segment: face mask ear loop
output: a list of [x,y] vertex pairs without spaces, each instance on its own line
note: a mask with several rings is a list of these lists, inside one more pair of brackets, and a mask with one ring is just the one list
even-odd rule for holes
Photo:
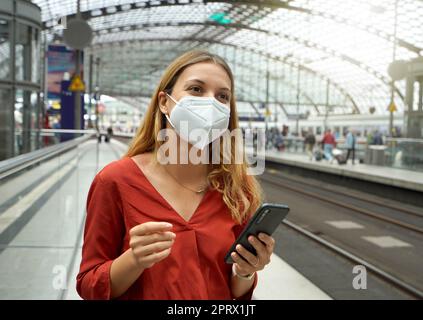
[[170,119],[170,118],[166,113],[165,116],[173,128],[175,128],[175,127]]
[[[173,128],[175,128],[175,127],[171,120],[170,119],[170,115],[166,114],[165,115],[165,116]],[[176,105],[178,102],[174,100],[175,99],[166,92],[166,94],[171,100],[175,102]]]
[[166,94],[176,105],[178,103],[172,96],[167,93]]

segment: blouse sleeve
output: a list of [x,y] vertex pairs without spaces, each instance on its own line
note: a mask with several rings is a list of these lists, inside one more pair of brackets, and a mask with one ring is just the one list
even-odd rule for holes
[[87,213],[84,234],[84,242],[82,250],[82,259],[79,272],[77,276],[77,291],[83,299],[110,299],[111,294],[110,275],[110,268],[113,260],[120,255],[125,232],[120,196],[115,182],[111,179],[103,176],[101,172],[96,175],[93,181],[90,188],[87,199]]
[[[258,274],[256,271],[256,275],[255,275],[253,284],[249,290],[243,295],[233,299],[238,300],[252,300],[252,298],[253,292],[257,285],[258,281]],[[246,221],[239,225],[235,228],[235,238],[238,238],[242,231],[247,225],[249,221]]]

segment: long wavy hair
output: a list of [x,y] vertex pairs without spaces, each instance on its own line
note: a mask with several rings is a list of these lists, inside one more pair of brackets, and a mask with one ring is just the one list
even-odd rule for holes
[[[131,143],[125,156],[130,157],[147,152],[152,152],[157,158],[157,153],[160,147],[164,142],[157,138],[161,129],[166,129],[166,118],[159,108],[159,93],[163,91],[170,94],[178,78],[185,68],[196,63],[207,62],[214,63],[224,68],[228,75],[231,81],[231,90],[229,131],[239,128],[234,89],[234,78],[231,70],[227,63],[219,56],[202,50],[193,50],[183,54],[177,58],[168,66],[152,96],[149,106],[144,116],[144,119]],[[210,164],[209,171],[207,179],[210,186],[222,194],[223,200],[230,212],[233,219],[239,223],[246,221],[254,213],[261,203],[262,199],[262,191],[255,177],[247,174],[247,164],[243,150],[242,153],[242,163],[235,163],[235,157],[236,147],[235,143],[231,143],[230,148],[230,152],[231,160],[229,164],[222,160],[223,155],[221,147],[220,151],[220,162],[217,164]],[[230,138],[234,141],[234,136]],[[211,151],[211,143],[209,147]]]

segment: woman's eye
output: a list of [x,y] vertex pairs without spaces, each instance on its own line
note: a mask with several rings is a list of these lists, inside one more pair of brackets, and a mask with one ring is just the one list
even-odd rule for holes
[[196,92],[201,92],[201,88],[197,86],[193,86],[192,88],[191,86],[189,90]]
[[226,94],[221,94],[220,96],[219,94],[219,99],[225,101],[225,102],[229,101],[229,96]]

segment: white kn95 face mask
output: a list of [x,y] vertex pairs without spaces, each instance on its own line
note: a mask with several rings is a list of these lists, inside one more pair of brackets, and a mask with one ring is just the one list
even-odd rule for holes
[[229,126],[230,108],[217,100],[213,97],[206,97],[186,96],[177,101],[167,93],[167,95],[176,103],[170,114],[170,118],[166,113],[166,117],[172,126],[181,138],[197,148],[201,150],[222,135]]

